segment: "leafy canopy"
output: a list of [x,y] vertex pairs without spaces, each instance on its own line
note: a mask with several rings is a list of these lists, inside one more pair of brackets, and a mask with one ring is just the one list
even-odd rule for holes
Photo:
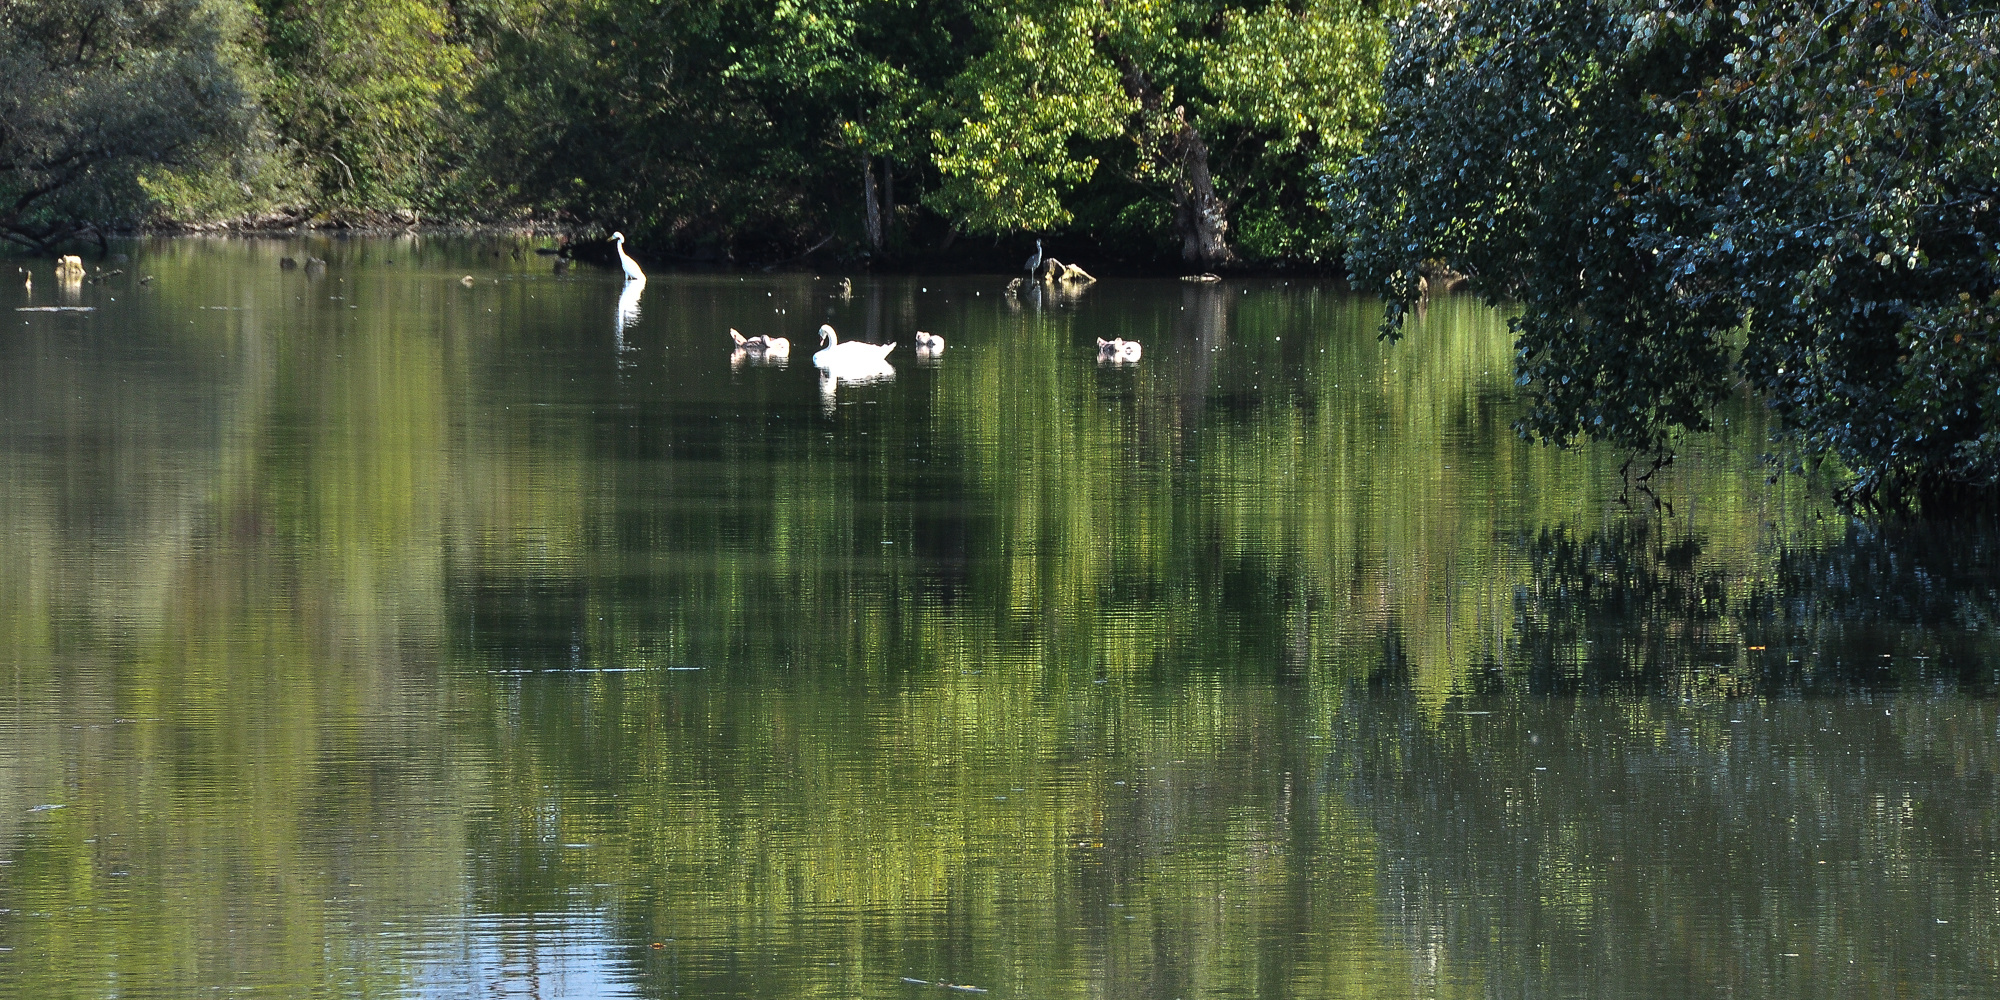
[[1384,82],[1384,119],[1342,188],[1355,279],[1390,298],[1389,332],[1421,297],[1421,271],[1441,265],[1465,272],[1492,302],[1519,302],[1517,373],[1533,404],[1522,430],[1559,443],[1591,437],[1642,451],[1666,451],[1674,431],[1706,427],[1711,406],[1742,379],[1782,415],[1785,432],[1807,459],[1833,458],[1851,471],[1854,499],[1885,505],[1991,489],[2000,479],[1995,397],[2000,377],[1994,354],[1996,135],[1994,14],[1969,3],[1672,3],[1470,0],[1418,9],[1400,25]]
[[1297,215],[1323,214],[1323,178],[1357,148],[1376,112],[1377,80],[1387,44],[1387,4],[1362,0],[1305,0],[1299,3],[1231,3],[1194,0],[1010,0],[989,6],[980,20],[995,43],[966,66],[937,103],[937,125],[932,134],[941,184],[927,203],[969,231],[1057,230],[1076,221],[1077,191],[1097,179],[1100,168],[1113,163],[1127,185],[1124,197],[1166,197],[1181,167],[1161,150],[1177,120],[1144,113],[1137,81],[1156,90],[1163,108],[1185,107],[1188,123],[1217,153],[1216,183],[1230,206],[1282,203]]
[[246,136],[253,108],[223,52],[224,43],[214,19],[198,0],[0,0],[0,238],[40,250],[103,221],[142,217],[151,202],[142,180],[144,174],[223,155]]

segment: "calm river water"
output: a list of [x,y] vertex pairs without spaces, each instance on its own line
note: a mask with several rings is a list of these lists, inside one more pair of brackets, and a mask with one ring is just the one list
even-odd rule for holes
[[[1318,283],[1105,281],[1074,297],[1002,294],[1005,277],[855,279],[848,299],[830,274],[655,276],[634,299],[602,268],[561,274],[505,241],[410,239],[133,242],[123,274],[64,293],[45,259],[0,299],[0,997],[949,997],[977,988],[996,1000],[1248,997],[1962,997],[2000,994],[2000,556],[1993,531],[1852,523],[1796,476],[1766,482],[1764,424],[1746,402],[1659,478],[1666,510],[1620,502],[1619,455],[1520,443],[1505,318],[1462,297],[1437,300],[1403,343],[1377,343],[1377,307]],[[820,321],[860,340],[898,340],[892,381],[821,384],[809,359]],[[788,367],[732,358],[727,328],[794,340]],[[1143,341],[1138,365],[1097,365],[1095,337]],[[910,354],[916,328],[948,338],[935,364]],[[314,253],[325,271],[279,267]]]

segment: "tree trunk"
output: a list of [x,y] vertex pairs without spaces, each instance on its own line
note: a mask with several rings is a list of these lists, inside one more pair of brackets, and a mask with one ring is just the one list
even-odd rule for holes
[[863,153],[861,161],[864,191],[864,223],[867,242],[872,250],[879,251],[882,246],[882,230],[872,158]]
[[1228,208],[1215,192],[1208,166],[1208,148],[1196,131],[1186,122],[1184,108],[1176,107],[1175,112],[1181,123],[1181,175],[1176,184],[1176,218],[1181,221],[1184,261],[1204,268],[1218,266],[1234,260],[1234,256],[1226,241]]
[[1125,91],[1141,105],[1140,117],[1145,147],[1156,169],[1172,178],[1175,228],[1183,243],[1183,261],[1207,269],[1233,262],[1236,258],[1227,243],[1227,204],[1216,194],[1208,163],[1209,151],[1204,140],[1188,120],[1184,105],[1166,109],[1162,93],[1130,57],[1116,56]]

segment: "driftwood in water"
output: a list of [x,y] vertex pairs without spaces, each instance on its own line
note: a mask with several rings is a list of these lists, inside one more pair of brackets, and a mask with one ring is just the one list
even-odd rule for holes
[[1052,283],[1078,283],[1083,284],[1094,283],[1096,279],[1079,266],[1062,262],[1052,257],[1044,259],[1039,274],[1042,281]]

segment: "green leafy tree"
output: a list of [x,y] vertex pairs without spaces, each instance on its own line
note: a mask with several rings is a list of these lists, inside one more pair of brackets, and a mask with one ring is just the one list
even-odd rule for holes
[[1664,457],[1675,431],[1706,428],[1712,408],[1743,377],[1776,409],[1805,459],[1835,458],[1852,473],[1850,496],[1863,503],[1900,505],[1990,490],[2000,474],[1993,410],[2000,372],[1992,355],[1995,277],[1994,17],[1972,5],[1944,3],[1738,4],[1474,0],[1418,9],[1401,24],[1384,80],[1384,121],[1344,185],[1356,281],[1390,297],[1389,332],[1421,297],[1427,265],[1463,270],[1491,301],[1517,301],[1518,377],[1534,404],[1521,429],[1561,444],[1588,436]]
[[719,3],[555,0],[493,20],[493,74],[479,90],[488,171],[498,189],[519,200],[643,233],[651,246],[688,254],[788,256],[839,236],[878,247],[895,238],[897,178],[921,186],[930,152],[919,118],[922,101],[959,70],[976,34],[963,4],[952,0],[820,0],[776,5],[738,0]]
[[454,141],[468,130],[462,102],[474,69],[473,56],[449,5],[439,0],[256,0],[264,24],[265,48],[274,77],[264,102],[279,132],[314,183],[319,204],[336,210],[399,209],[436,204],[455,179]]
[[1949,509],[2000,484],[2000,210],[2000,11],[1982,3],[1884,0],[1875,3],[1743,4],[1732,10],[1643,18],[1637,30],[1679,48],[1728,46],[1713,74],[1690,92],[1660,95],[1654,106],[1673,122],[1655,138],[1651,172],[1662,195],[1686,221],[1651,250],[1679,270],[1688,294],[1739,312],[1749,332],[1740,370],[1777,410],[1806,455],[1835,457],[1853,473],[1852,495],[1869,504]]
[[971,62],[940,102],[935,140],[942,184],[929,203],[968,230],[995,232],[1059,229],[1076,219],[1070,196],[1110,161],[1140,187],[1128,197],[1156,197],[1171,206],[1171,225],[1183,261],[1209,267],[1237,259],[1230,240],[1232,207],[1274,189],[1309,190],[1314,196],[1291,200],[1311,213],[1330,164],[1352,151],[1375,112],[1376,79],[1387,39],[1383,4],[1357,0],[1307,0],[1298,4],[1065,0],[1016,0],[992,7],[982,16],[995,44]]
[[252,113],[248,97],[224,53],[225,43],[216,21],[199,0],[0,0],[0,238],[43,252],[80,234],[146,215],[154,202],[142,180],[146,175],[228,156],[248,135]]

